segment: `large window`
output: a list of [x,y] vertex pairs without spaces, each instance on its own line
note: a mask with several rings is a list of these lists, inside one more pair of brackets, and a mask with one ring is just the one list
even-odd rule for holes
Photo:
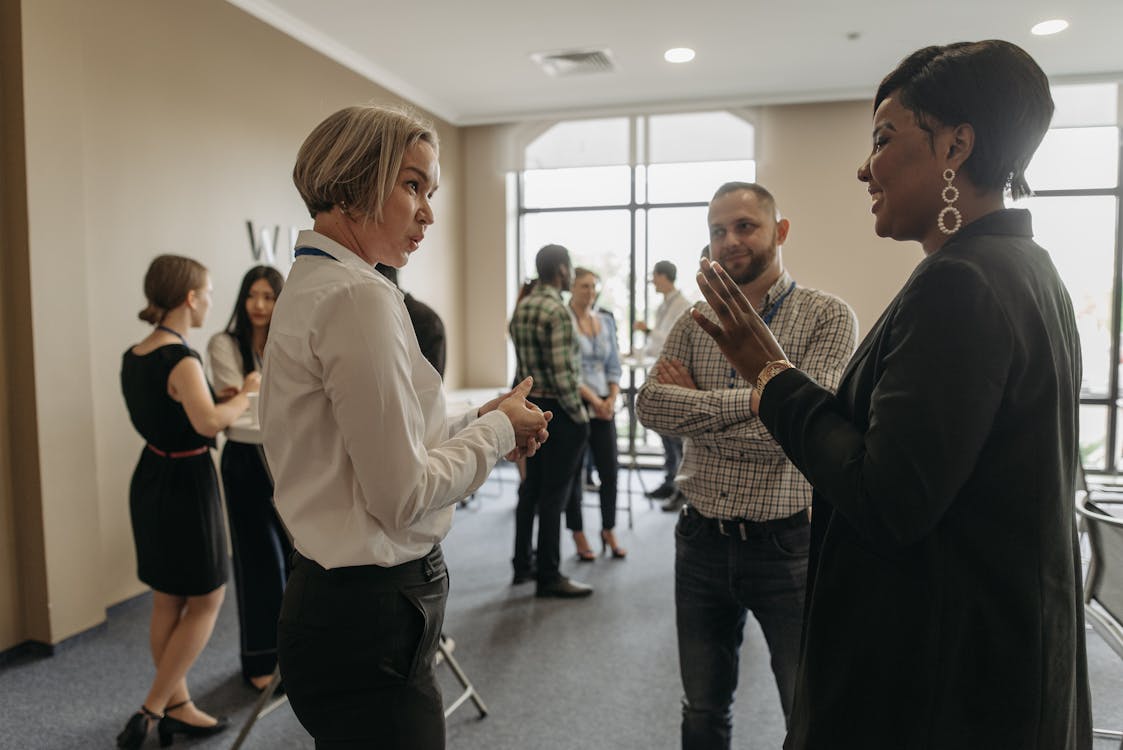
[[[576,265],[588,267],[601,274],[603,290],[598,303],[616,316],[622,353],[643,345],[641,334],[632,334],[635,320],[651,321],[659,300],[648,282],[651,267],[659,260],[671,260],[690,279],[707,238],[706,208],[716,186],[729,180],[752,181],[755,177],[754,132],[751,124],[730,112],[705,112],[560,122],[528,144],[518,186],[519,248],[520,275],[534,276],[534,256],[548,242],[567,246]],[[679,285],[693,295],[693,284]]]
[[[679,286],[688,296],[696,296],[691,280],[707,238],[706,209],[715,188],[727,181],[754,181],[754,129],[748,121],[730,112],[704,112],[572,121],[555,124],[527,146],[517,192],[519,274],[524,278],[535,276],[534,258],[541,246],[551,243],[566,245],[576,266],[590,267],[602,277],[602,291],[597,304],[615,314],[621,353],[626,354],[644,345],[643,334],[633,332],[636,320],[652,324],[659,297],[649,283],[652,266],[660,260],[670,260],[680,269]],[[658,442],[633,423],[633,431],[621,429],[622,440],[628,434],[641,445]],[[639,366],[625,372],[625,385],[640,385],[645,372]]]
[[1032,210],[1035,239],[1050,253],[1072,297],[1083,350],[1083,381],[1081,385],[1081,455],[1088,471],[1116,473],[1123,465],[1123,437],[1120,433],[1121,383],[1120,372],[1121,242],[1120,200],[1123,194],[1118,84],[1109,83],[1053,87],[1056,112],[1050,129],[1026,172],[1034,196],[1011,205]]

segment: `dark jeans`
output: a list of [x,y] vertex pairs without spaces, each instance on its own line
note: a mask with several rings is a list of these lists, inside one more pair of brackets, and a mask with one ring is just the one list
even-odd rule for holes
[[665,483],[672,484],[680,466],[683,456],[683,443],[681,438],[669,436],[660,435],[661,440],[664,448],[664,459]]
[[316,750],[443,750],[446,744],[442,697],[434,669],[434,659],[442,627],[448,592],[448,575],[439,545],[426,557],[390,568],[372,565],[326,569],[297,554],[283,600],[278,636],[280,666],[292,710],[315,741]]
[[739,528],[726,529],[731,535],[723,535],[713,520],[704,518],[688,505],[676,526],[675,598],[680,670],[684,688],[682,742],[684,750],[729,749],[732,729],[732,706],[739,673],[739,653],[747,611],[751,610],[762,628],[771,656],[771,664],[786,722],[791,711],[800,645],[809,545],[809,525],[805,514],[763,524],[746,524],[744,539]]
[[549,438],[532,458],[527,460],[526,480],[520,485],[516,514],[515,550],[512,562],[516,573],[524,573],[532,569],[532,534],[535,513],[538,517],[537,575],[538,584],[551,584],[559,578],[561,521],[561,514],[569,499],[572,486],[582,461],[589,430],[588,424],[575,422],[562,408],[556,399],[532,397],[528,399],[545,411],[553,411],[553,417],[549,425]]
[[273,485],[258,446],[228,440],[222,452],[221,467],[232,546],[239,626],[242,675],[247,678],[272,674],[276,665],[277,625],[285,583],[288,576],[291,544],[273,505]]
[[[602,528],[610,531],[615,526],[617,503],[617,479],[618,459],[617,434],[614,420],[590,419],[588,447],[593,457],[600,481],[599,493]],[[566,507],[566,527],[573,531],[583,531],[582,504],[583,494],[583,468],[579,466],[571,490],[570,498]]]

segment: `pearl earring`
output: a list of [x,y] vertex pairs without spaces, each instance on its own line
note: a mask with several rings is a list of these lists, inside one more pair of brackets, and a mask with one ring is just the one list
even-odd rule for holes
[[[949,168],[944,170],[943,179],[948,183],[943,189],[941,195],[943,201],[947,204],[938,214],[937,223],[938,228],[944,235],[952,235],[960,229],[963,223],[961,212],[954,205],[959,196],[959,190],[952,183],[956,175],[955,171]],[[954,214],[955,226],[949,229],[945,223],[945,216],[949,213]]]

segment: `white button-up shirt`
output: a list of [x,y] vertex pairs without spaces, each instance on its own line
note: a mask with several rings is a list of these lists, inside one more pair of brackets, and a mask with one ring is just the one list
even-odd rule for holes
[[304,256],[297,258],[275,307],[266,348],[260,403],[264,448],[275,483],[274,498],[279,514],[292,534],[297,551],[327,568],[371,564],[394,566],[423,556],[450,531],[455,502],[482,485],[498,458],[515,448],[514,431],[507,417],[497,410],[477,419],[474,410],[452,420],[446,418],[441,378],[420,352],[400,291],[358,256],[321,234],[307,230],[299,234],[297,247],[317,248],[335,257]]
[[671,330],[679,318],[690,309],[691,304],[678,288],[674,288],[665,295],[656,312],[654,326],[649,330],[643,354],[652,358],[659,358],[666,340]]

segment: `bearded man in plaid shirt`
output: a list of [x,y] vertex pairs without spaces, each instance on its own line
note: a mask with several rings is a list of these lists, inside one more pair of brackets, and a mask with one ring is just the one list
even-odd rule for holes
[[[684,688],[682,734],[683,750],[729,748],[732,731],[732,707],[739,669],[739,650],[748,611],[752,611],[766,638],[785,720],[790,715],[800,645],[810,536],[809,517],[812,490],[749,408],[756,394],[729,364],[709,335],[688,315],[681,316],[670,333],[659,359],[637,397],[638,418],[648,429],[684,438],[684,456],[677,481],[687,501],[676,525],[675,594],[680,670]],[[783,267],[781,247],[790,229],[789,220],[781,218],[772,194],[759,184],[735,182],[720,187],[709,204],[708,219],[712,258],[723,266],[771,328],[793,363],[827,387],[836,388],[856,344],[857,326],[853,311],[842,300],[821,291],[799,287]],[[715,319],[707,303],[698,302],[694,312]]]

